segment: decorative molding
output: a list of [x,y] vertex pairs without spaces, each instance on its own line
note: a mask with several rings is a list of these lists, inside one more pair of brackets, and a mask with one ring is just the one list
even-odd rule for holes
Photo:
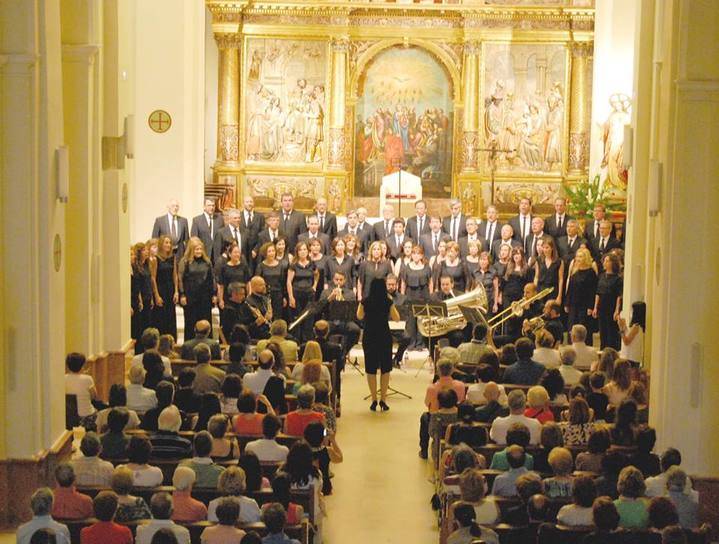
[[62,49],[62,62],[80,63],[84,63],[91,65],[95,63],[102,46],[98,44],[93,44],[73,45],[63,44]]
[[479,144],[479,139],[478,132],[474,131],[464,131],[461,145],[462,169],[466,171],[472,171],[477,169],[477,153],[476,149]]
[[587,169],[589,152],[589,140],[587,132],[581,132],[579,133],[571,133],[569,143],[569,170],[576,172],[581,172]]
[[240,48],[241,46],[242,37],[241,34],[234,32],[215,32],[214,35],[215,40],[219,49],[233,49]]
[[219,136],[220,140],[221,160],[226,162],[233,161],[237,161],[239,157],[239,125],[235,124],[231,124],[229,125],[222,125],[220,128],[220,132]]
[[329,128],[328,159],[330,168],[343,168],[344,164],[346,140],[345,135],[345,128]]

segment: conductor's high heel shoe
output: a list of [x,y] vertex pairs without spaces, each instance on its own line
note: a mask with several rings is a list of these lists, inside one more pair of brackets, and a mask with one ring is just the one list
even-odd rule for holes
[[372,411],[376,411],[378,402],[375,400],[374,402],[373,400],[370,406],[370,410]]
[[383,401],[381,400],[379,403],[379,405],[382,411],[387,411],[390,409],[388,405]]

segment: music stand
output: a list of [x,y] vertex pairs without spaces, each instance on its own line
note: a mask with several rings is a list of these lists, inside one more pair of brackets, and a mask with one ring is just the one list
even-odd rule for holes
[[[343,301],[334,300],[329,302],[327,312],[328,321],[351,322],[355,320],[359,302],[343,300]],[[350,363],[348,364],[363,376],[365,375],[356,359],[352,361],[349,356],[349,350],[344,354],[345,360],[345,364]]]
[[[412,304],[412,313],[415,318],[429,318],[428,333],[429,352],[428,357],[431,361],[433,370],[435,361],[434,357],[432,341],[433,341],[432,328],[432,318],[446,318],[448,314],[446,305],[443,301],[439,303]],[[424,366],[424,363],[418,370],[415,376],[416,378]]]

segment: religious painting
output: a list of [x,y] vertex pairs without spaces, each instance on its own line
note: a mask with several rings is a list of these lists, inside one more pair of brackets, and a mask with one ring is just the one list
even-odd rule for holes
[[601,168],[605,174],[604,187],[608,194],[613,197],[625,197],[628,179],[628,170],[625,165],[624,148],[624,132],[625,126],[631,124],[631,98],[625,94],[617,93],[610,96],[609,102],[612,110],[602,127],[603,158],[601,164]]
[[483,107],[482,121],[483,149],[496,149],[493,164],[491,153],[485,151],[481,162],[485,173],[494,165],[497,174],[514,175],[561,175],[567,158],[567,139],[565,122],[568,118],[567,101],[568,61],[568,50],[564,45],[548,44],[508,44],[486,43],[483,56],[482,93]]
[[247,43],[247,63],[246,84],[244,88],[245,110],[245,161],[287,164],[321,165],[324,157],[327,65],[327,42],[320,41],[259,38],[250,38]]
[[423,197],[449,197],[451,193],[453,122],[452,84],[442,65],[426,50],[415,47],[393,47],[378,54],[369,66],[363,77],[356,109],[355,160],[355,195],[377,197],[379,192],[382,177],[400,169],[407,171],[421,178]]

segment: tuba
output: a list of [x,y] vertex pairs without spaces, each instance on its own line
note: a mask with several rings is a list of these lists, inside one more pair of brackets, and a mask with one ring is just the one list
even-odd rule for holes
[[422,317],[418,318],[417,323],[418,329],[423,336],[428,337],[436,337],[444,335],[451,331],[464,329],[468,324],[461,311],[460,306],[476,308],[485,313],[488,303],[486,292],[481,284],[473,290],[456,297],[444,301],[447,308],[448,317]]

